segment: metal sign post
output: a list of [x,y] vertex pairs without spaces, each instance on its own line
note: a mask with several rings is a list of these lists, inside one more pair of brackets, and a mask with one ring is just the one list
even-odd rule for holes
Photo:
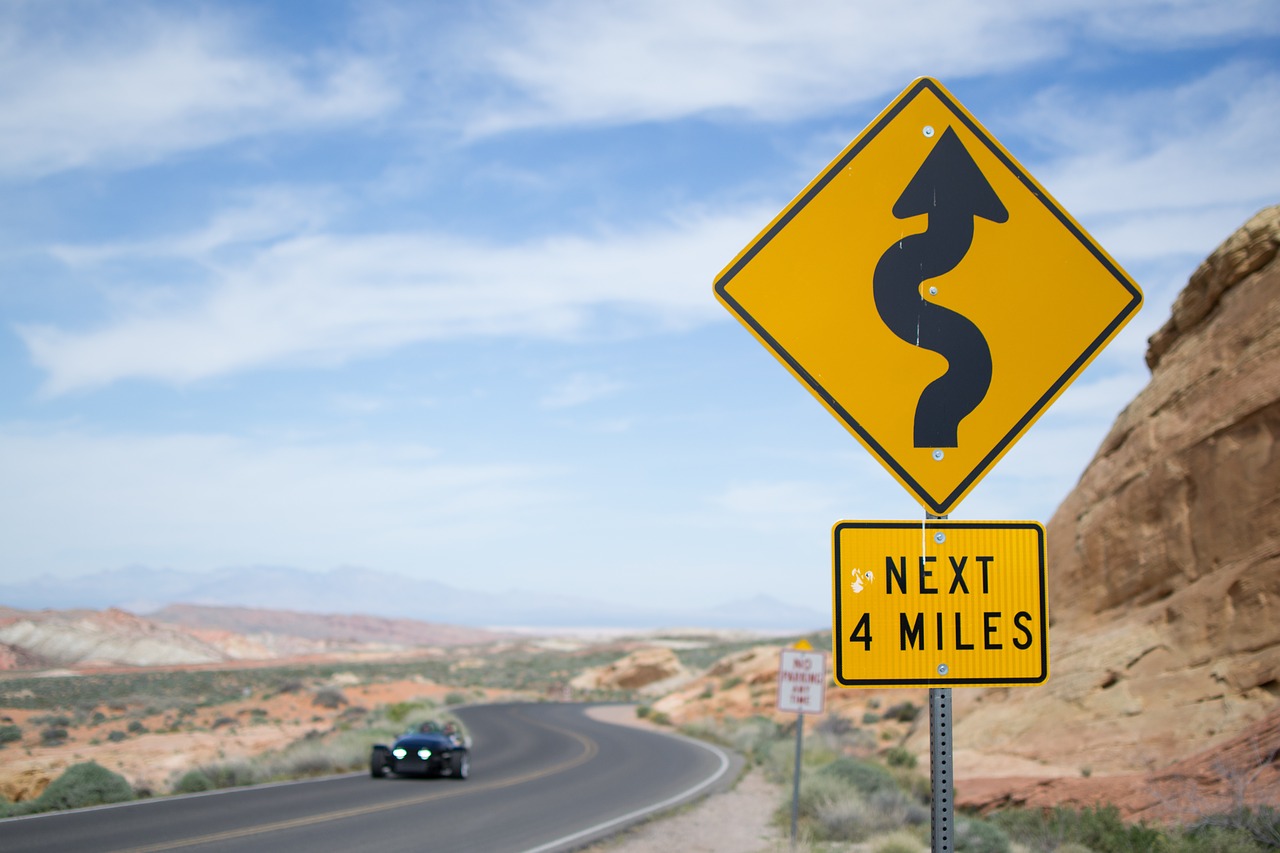
[[951,688],[929,688],[930,717],[931,783],[931,850],[935,853],[950,853],[953,849],[954,827],[951,728]]
[[797,842],[800,781],[801,774],[804,714],[821,714],[825,708],[826,670],[826,654],[813,651],[811,646],[806,640],[800,640],[790,649],[783,650],[780,657],[777,708],[780,712],[795,712],[797,716],[795,757],[790,834],[792,848]]
[[804,723],[804,715],[797,713],[795,758],[793,780],[793,793],[790,828],[790,844],[794,848],[797,843],[800,777],[802,758],[802,750]]
[[[816,397],[926,510],[926,522],[839,522],[833,532],[834,678],[841,687],[929,687],[933,851],[954,851],[951,686],[1035,685],[1048,678],[1044,529],[1036,522],[945,522],[946,517],[1132,318],[1143,302],[1142,290],[985,128],[936,80],[923,77],[912,83],[719,273],[713,287],[716,298]],[[802,724],[797,725],[797,795]]]

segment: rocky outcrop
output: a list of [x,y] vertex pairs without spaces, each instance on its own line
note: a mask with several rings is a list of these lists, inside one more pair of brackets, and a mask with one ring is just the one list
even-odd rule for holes
[[139,666],[181,665],[216,663],[228,659],[219,650],[183,632],[162,626],[120,610],[111,609],[104,611],[48,611],[10,615],[0,622],[0,642],[19,650],[30,659],[46,661],[61,666],[96,664]]
[[1052,674],[1044,687],[1001,691],[956,691],[957,743],[1109,773],[1155,770],[1244,730],[1274,709],[1280,696],[1280,257],[1280,206],[1259,213],[1202,263],[1177,301],[1171,319],[1151,340],[1147,360],[1153,371],[1149,384],[1120,415],[1077,485],[1048,524]]
[[572,680],[570,686],[578,690],[636,690],[645,693],[661,692],[688,678],[689,674],[673,650],[665,647],[639,649],[606,666],[587,670]]
[[1188,823],[1237,812],[1242,807],[1274,806],[1280,799],[1280,707],[1231,740],[1154,772],[1103,777],[1002,777],[968,780],[956,790],[956,805],[984,813],[1010,807],[1048,808],[1055,806],[1082,808],[1107,804],[1115,806],[1127,820]]

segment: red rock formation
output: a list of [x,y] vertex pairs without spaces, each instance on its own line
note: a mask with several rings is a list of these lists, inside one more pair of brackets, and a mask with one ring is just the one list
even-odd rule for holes
[[[1039,795],[1008,780],[990,783],[1014,801],[1040,802],[1049,790],[1100,788],[1104,774],[1163,771],[1183,757],[1218,745],[1272,713],[1280,696],[1280,257],[1280,206],[1259,212],[1200,266],[1175,304],[1172,317],[1150,342],[1151,382],[1120,415],[1096,455],[1048,525],[1052,665],[1050,681],[1041,688],[956,692],[957,746],[1056,763],[1059,771],[1075,767],[1077,779],[1033,784]],[[1262,734],[1270,750],[1280,748],[1274,725]]]

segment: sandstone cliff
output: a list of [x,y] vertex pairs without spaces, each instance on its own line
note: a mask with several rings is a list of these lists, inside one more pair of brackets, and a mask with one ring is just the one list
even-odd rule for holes
[[1150,341],[1151,382],[1120,415],[1096,455],[1048,525],[1052,664],[1050,681],[1044,687],[1003,691],[957,691],[957,744],[1109,772],[1156,769],[1242,731],[1267,715],[1280,697],[1280,317],[1280,206],[1259,213],[1201,264],[1175,304],[1172,317]]

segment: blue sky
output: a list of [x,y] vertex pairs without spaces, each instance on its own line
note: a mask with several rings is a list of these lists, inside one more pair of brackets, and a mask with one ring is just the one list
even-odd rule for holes
[[1144,348],[1196,264],[1250,215],[1280,198],[1280,18],[1271,0],[855,3],[849,2],[273,2],[148,3],[38,1],[0,5],[0,471],[0,576],[13,583],[48,573],[67,578],[133,563],[196,572],[232,565],[362,566],[492,591],[531,588],[623,602],[704,605],[765,593],[822,611],[830,607],[830,526],[840,518],[920,518],[922,509],[712,298],[718,271],[901,90],[921,74],[939,78],[1118,261],[1146,292],[1145,310],[952,515],[957,518],[1049,519],[1120,410],[1145,383]]

